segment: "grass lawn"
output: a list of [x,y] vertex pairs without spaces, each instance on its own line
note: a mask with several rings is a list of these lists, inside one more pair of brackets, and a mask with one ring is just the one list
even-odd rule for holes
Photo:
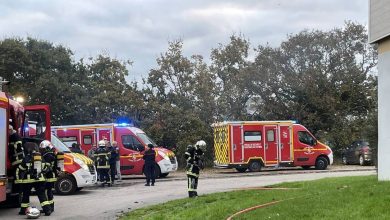
[[320,180],[304,182],[284,183],[271,186],[274,187],[286,187],[292,189],[284,190],[263,190],[255,189],[211,194],[199,197],[195,199],[180,199],[157,205],[135,210],[122,217],[121,219],[199,219],[203,220],[208,219],[225,219],[239,211],[254,206],[279,200],[285,200],[270,206],[240,214],[232,219],[338,219],[390,219],[390,182],[378,182],[376,176],[362,176],[358,177],[328,178]]

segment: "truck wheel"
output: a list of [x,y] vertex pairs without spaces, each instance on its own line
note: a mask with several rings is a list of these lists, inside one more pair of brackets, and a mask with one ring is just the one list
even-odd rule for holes
[[366,165],[365,161],[364,160],[363,155],[360,155],[359,158],[359,164],[362,166]]
[[66,175],[59,177],[56,183],[55,184],[55,189],[58,194],[63,195],[69,195],[74,193],[75,192],[77,188],[77,184],[73,176],[69,175]]
[[315,168],[318,170],[325,170],[327,168],[328,164],[328,163],[327,159],[321,156],[322,157],[317,158],[315,165]]
[[344,155],[342,155],[342,162],[344,165],[348,165],[347,157]]
[[261,167],[262,167],[261,163],[258,161],[252,161],[249,165],[249,170],[252,172],[257,172],[261,171]]
[[237,171],[241,173],[242,173],[246,172],[247,168],[236,168]]
[[161,172],[160,177],[163,178],[167,177],[169,173],[162,173]]

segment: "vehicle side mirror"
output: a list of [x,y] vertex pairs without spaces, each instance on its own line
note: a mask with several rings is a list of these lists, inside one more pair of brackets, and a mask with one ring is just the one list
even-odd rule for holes
[[138,151],[139,151],[141,152],[145,150],[145,147],[141,145],[137,146]]

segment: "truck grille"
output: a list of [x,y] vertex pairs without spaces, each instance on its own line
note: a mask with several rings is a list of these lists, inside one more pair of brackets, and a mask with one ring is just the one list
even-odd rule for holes
[[91,174],[95,174],[95,169],[94,165],[88,165],[89,171]]

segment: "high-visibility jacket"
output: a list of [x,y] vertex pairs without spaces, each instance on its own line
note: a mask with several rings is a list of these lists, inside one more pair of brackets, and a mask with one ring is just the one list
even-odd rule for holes
[[99,147],[96,151],[94,155],[95,159],[96,167],[98,169],[109,169],[110,167],[109,161],[110,157],[110,151],[104,147]]
[[8,151],[9,149],[8,153],[11,163],[13,167],[17,167],[22,161],[24,157],[24,151],[21,140],[17,133],[13,133],[15,134],[10,135],[9,142]]
[[[24,184],[28,183],[41,182],[45,181],[45,179],[41,171],[42,169],[42,160],[40,154],[33,155],[31,154],[26,154],[22,161],[19,165],[16,170],[16,176],[15,183],[19,183]],[[33,161],[37,162],[39,163],[33,163],[35,162]],[[41,167],[36,167],[36,166],[40,166]]]
[[204,154],[202,150],[196,146],[186,151],[184,156],[187,162],[186,170],[187,175],[198,177],[200,172],[200,164],[202,163],[201,156]]
[[42,172],[44,175],[46,182],[53,182],[57,181],[58,174],[57,165],[57,158],[54,151],[52,150],[47,150],[43,153],[42,158]]

